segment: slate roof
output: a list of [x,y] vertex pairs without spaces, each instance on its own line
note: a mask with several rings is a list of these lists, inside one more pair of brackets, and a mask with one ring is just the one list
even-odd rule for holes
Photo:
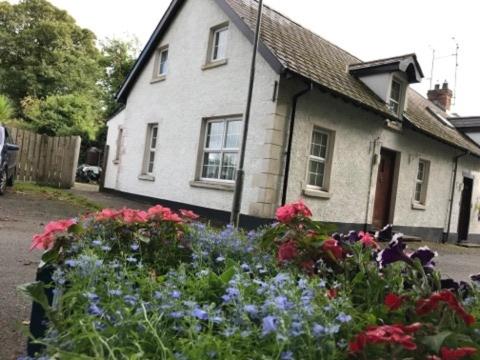
[[[356,57],[267,6],[264,6],[264,14],[262,20],[262,41],[282,64],[288,70],[311,80],[321,87],[326,89],[333,93],[347,98],[359,105],[374,111],[388,118],[395,118],[385,103],[364,84],[348,72],[349,66],[363,62]],[[465,136],[457,130],[448,126],[428,111],[428,107],[434,107],[442,117],[448,118],[447,114],[414,90],[409,88],[407,96],[407,110],[405,114],[407,120],[413,128],[449,144],[480,156],[480,148]],[[258,3],[254,0],[224,0],[234,10],[253,31],[256,22]],[[376,62],[396,61],[399,57],[379,60]]]
[[459,128],[476,128],[480,127],[480,116],[475,116],[477,117],[451,117],[447,119],[456,127]]

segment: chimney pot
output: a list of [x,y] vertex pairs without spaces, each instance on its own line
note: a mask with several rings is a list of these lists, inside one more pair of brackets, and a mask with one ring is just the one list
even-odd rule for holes
[[438,106],[445,111],[449,111],[450,110],[453,94],[452,90],[448,89],[448,83],[449,82],[445,81],[440,89],[440,84],[436,84],[434,89],[428,91],[427,96],[429,100]]
[[442,86],[443,91],[444,90],[448,90],[448,82],[446,81],[445,80]]
[[435,90],[439,90],[440,88],[440,84],[435,84]]

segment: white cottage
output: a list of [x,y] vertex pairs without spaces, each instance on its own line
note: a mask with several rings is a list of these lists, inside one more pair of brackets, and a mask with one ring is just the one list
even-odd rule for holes
[[[432,92],[429,96],[433,103],[410,88],[409,84],[421,81],[423,74],[414,54],[368,62],[362,61],[270,8],[265,7],[246,155],[246,176],[242,207],[242,223],[252,225],[273,219],[276,208],[283,203],[303,198],[312,209],[316,219],[336,224],[340,230],[381,227],[392,222],[396,230],[431,240],[480,240],[480,224],[476,205],[480,198],[480,148],[451,125],[447,118],[448,97]],[[252,0],[173,0],[118,94],[118,102],[125,104],[122,110],[108,122],[107,154],[104,190],[149,198],[173,207],[191,208],[202,214],[226,221],[231,208],[249,74],[253,35],[258,3]]]

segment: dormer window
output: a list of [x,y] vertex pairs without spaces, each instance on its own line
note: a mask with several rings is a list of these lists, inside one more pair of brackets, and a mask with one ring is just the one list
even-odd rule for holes
[[395,113],[396,115],[400,115],[400,112],[402,100],[402,84],[398,80],[394,78],[392,81],[390,95],[389,104],[391,111]]

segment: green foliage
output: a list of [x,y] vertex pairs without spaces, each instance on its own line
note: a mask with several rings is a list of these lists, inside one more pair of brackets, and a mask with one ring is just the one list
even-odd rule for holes
[[101,104],[95,99],[85,94],[75,93],[75,94],[47,96],[45,100],[30,98],[26,98],[22,103],[23,112],[28,119],[30,124],[37,132],[53,136],[81,135],[85,139],[94,140],[102,124],[102,115]]
[[22,99],[28,96],[41,99],[54,95],[62,95],[81,92],[94,96],[99,93],[96,83],[101,76],[101,68],[99,64],[100,53],[95,44],[95,36],[91,31],[79,27],[73,18],[69,16],[66,12],[55,7],[46,0],[23,0],[13,5],[4,1],[0,3],[0,91],[10,97],[18,108]]
[[9,122],[12,119],[14,111],[12,106],[9,100],[6,96],[2,95],[0,95],[0,124]]

